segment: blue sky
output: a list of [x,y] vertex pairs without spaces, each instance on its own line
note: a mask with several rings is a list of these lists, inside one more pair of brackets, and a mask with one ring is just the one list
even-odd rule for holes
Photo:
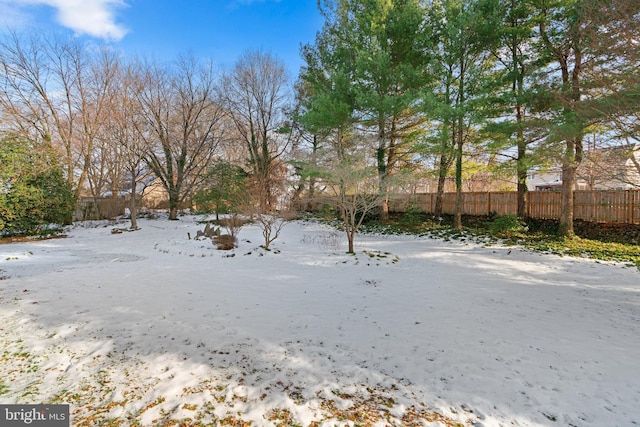
[[312,42],[324,22],[317,9],[316,0],[0,0],[0,27],[21,30],[36,29],[69,31],[90,41],[105,41],[129,55],[143,54],[162,61],[174,59],[181,53],[193,52],[197,57],[208,58],[223,66],[230,66],[243,51],[251,48],[268,50],[283,60],[295,78],[302,63],[299,53],[301,43]]

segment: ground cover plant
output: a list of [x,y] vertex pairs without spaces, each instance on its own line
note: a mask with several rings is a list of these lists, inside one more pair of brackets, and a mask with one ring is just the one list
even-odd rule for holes
[[397,233],[407,233],[419,235],[427,235],[448,240],[455,239],[472,240],[485,244],[497,244],[522,247],[539,252],[578,257],[586,257],[596,260],[626,263],[640,268],[640,225],[629,224],[597,223],[576,220],[575,226],[576,236],[566,237],[558,234],[558,221],[551,220],[519,219],[513,215],[463,216],[463,231],[453,227],[453,220],[449,215],[436,219],[430,214],[409,211],[392,216],[391,220],[383,222],[373,216],[365,225],[364,230],[369,232],[390,234]]

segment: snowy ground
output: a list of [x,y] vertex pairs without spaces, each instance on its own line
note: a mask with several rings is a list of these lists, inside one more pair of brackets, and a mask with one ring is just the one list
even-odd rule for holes
[[232,253],[215,250],[210,241],[188,240],[200,227],[191,216],[177,221],[141,220],[141,231],[111,234],[113,226],[75,227],[65,239],[0,245],[0,403],[70,403],[74,425],[171,425],[282,425],[382,425],[573,426],[639,426],[640,422],[640,271],[623,266],[494,247],[405,236],[359,236],[356,256],[344,254],[343,236],[321,224],[297,222],[288,225],[270,253],[259,250],[260,230],[250,225],[240,231],[240,247]]

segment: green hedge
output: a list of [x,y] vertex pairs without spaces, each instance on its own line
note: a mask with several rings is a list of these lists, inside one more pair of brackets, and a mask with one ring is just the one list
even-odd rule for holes
[[51,225],[61,225],[66,223],[70,217],[73,205],[73,193],[66,180],[53,150],[31,141],[13,137],[6,137],[0,140],[0,235],[33,235],[51,231]]

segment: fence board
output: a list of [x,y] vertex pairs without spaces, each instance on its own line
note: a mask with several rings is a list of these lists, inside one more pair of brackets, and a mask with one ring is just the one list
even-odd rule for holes
[[493,193],[488,193],[490,197],[490,201],[489,212],[494,212],[499,215],[513,214],[513,215],[517,214],[517,192],[491,192]]
[[561,192],[555,191],[537,191],[535,192],[528,192],[527,197],[528,215],[530,218],[545,219],[556,219],[560,218],[561,212]]
[[488,208],[490,205],[490,193],[462,193],[463,199],[462,197],[463,206],[462,210],[463,214],[470,215],[484,215],[488,212]]

